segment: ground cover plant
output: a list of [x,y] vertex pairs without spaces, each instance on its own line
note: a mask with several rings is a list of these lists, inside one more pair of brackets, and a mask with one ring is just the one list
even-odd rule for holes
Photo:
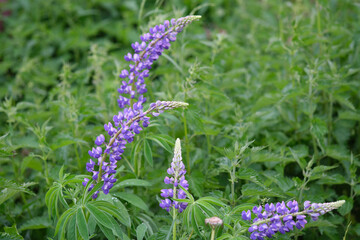
[[125,1],[101,0],[60,1],[0,1],[0,96],[1,100],[0,111],[0,239],[268,239],[357,239],[360,235],[358,196],[360,192],[358,172],[360,140],[359,22],[360,6],[356,1],[279,1]]

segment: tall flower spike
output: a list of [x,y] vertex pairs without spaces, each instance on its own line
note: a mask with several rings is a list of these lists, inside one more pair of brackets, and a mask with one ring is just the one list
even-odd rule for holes
[[189,185],[186,179],[185,181],[185,172],[186,174],[185,166],[182,161],[181,146],[180,139],[177,139],[175,144],[174,155],[172,160],[171,167],[167,169],[167,173],[172,176],[169,179],[168,175],[164,180],[165,184],[173,185],[173,189],[161,189],[161,196],[166,199],[160,201],[160,207],[164,209],[170,213],[171,206],[178,210],[179,213],[186,209],[188,203],[173,201],[168,198],[186,199],[186,193],[178,186],[181,186],[187,190]]
[[[304,211],[299,212],[298,202],[294,200],[287,202],[276,203],[275,206],[271,203],[265,205],[265,211],[262,211],[262,206],[252,208],[252,213],[256,216],[248,230],[251,234],[249,239],[256,240],[263,240],[267,237],[270,238],[278,232],[283,234],[294,229],[294,226],[299,229],[304,228],[307,222],[306,217],[310,216],[313,221],[317,220],[319,216],[338,208],[344,204],[344,200],[326,203],[312,203],[309,201],[304,201]],[[242,211],[242,218],[247,221],[251,221],[251,211]]]
[[[123,58],[129,62],[129,68],[121,71],[119,77],[123,79],[122,83],[118,89],[119,97],[117,101],[121,111],[113,116],[113,122],[109,122],[103,126],[110,138],[108,142],[103,134],[96,137],[95,144],[98,146],[89,151],[90,161],[86,166],[87,171],[93,174],[92,179],[98,182],[103,181],[104,183],[101,189],[106,195],[116,182],[115,176],[117,165],[117,161],[121,159],[127,144],[133,141],[136,134],[138,134],[150,124],[148,113],[157,116],[164,111],[180,107],[186,107],[187,103],[167,101],[160,101],[150,104],[150,108],[146,111],[143,110],[143,105],[147,99],[143,96],[147,92],[145,80],[149,75],[149,71],[152,65],[164,51],[170,47],[170,43],[176,40],[176,36],[182,31],[185,26],[200,18],[200,16],[188,16],[177,19],[167,20],[164,23],[149,29],[149,32],[144,34],[140,37],[140,42],[136,42],[131,45],[135,53],[127,53]],[[89,180],[84,179],[83,185],[86,185]],[[92,196],[95,198],[98,196],[98,192]],[[105,161],[109,155],[109,162]]]

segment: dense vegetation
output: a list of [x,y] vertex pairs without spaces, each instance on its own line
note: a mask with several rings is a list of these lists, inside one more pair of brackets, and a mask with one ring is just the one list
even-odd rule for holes
[[[302,204],[306,200],[319,203],[346,200],[345,204],[337,210],[320,217],[318,221],[308,223],[304,229],[276,235],[276,239],[360,239],[359,181],[360,125],[360,4],[352,0],[317,0],[295,1],[272,0],[252,1],[201,1],[63,0],[20,0],[16,1],[0,1],[0,100],[0,239],[56,239],[55,228],[61,215],[81,202],[103,210],[116,206],[121,216],[110,218],[110,211],[105,215],[104,226],[92,219],[88,213],[77,213],[62,230],[66,239],[86,238],[81,229],[86,229],[94,239],[106,239],[113,234],[120,239],[170,239],[173,218],[160,207],[160,190],[166,187],[163,181],[172,160],[175,138],[181,138],[183,162],[186,166],[190,192],[196,201],[193,207],[177,219],[177,239],[209,239],[211,228],[203,222],[214,213],[224,221],[224,225],[217,228],[217,239],[248,239],[247,225],[241,218],[241,212],[266,203],[295,200]],[[81,183],[86,173],[86,164],[89,160],[88,150],[93,147],[96,136],[105,132],[103,127],[119,110],[117,103],[120,71],[128,66],[123,56],[131,50],[131,43],[139,41],[139,36],[164,20],[193,14],[202,15],[201,20],[188,26],[151,69],[146,96],[151,103],[160,100],[189,102],[189,108],[164,112],[158,117],[128,145],[122,160],[118,162],[117,182],[109,195],[99,196],[107,206],[88,199]],[[118,232],[107,232],[115,223],[121,225]],[[71,228],[85,222],[86,226]]]

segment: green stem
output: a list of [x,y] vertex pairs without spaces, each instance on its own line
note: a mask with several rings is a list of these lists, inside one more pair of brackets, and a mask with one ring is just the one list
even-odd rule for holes
[[232,202],[232,206],[235,206],[235,167],[234,165],[231,174],[230,172],[231,180],[231,186]]
[[[126,125],[127,126],[131,125],[133,122],[137,120],[142,116],[144,116],[150,113],[155,108],[149,108],[148,110],[144,112],[140,117],[140,115],[138,115],[130,120]],[[102,161],[100,163],[99,167],[99,171],[98,180],[96,181],[100,182],[101,181],[102,169],[102,165],[105,160],[106,160],[107,154],[105,151],[102,157]],[[122,130],[122,128],[120,128],[116,133],[110,140],[109,145],[108,143],[107,147],[111,147],[115,141],[116,139],[120,134]]]
[[215,240],[215,227],[212,227],[211,236],[211,240]]
[[183,113],[183,118],[184,128],[185,142],[186,156],[187,172],[189,175],[190,171],[190,156],[189,141],[188,134],[187,123],[186,118],[184,112]]
[[[173,224],[174,222],[173,227],[173,240],[176,240],[176,223],[177,211],[174,205],[173,207]],[[177,195],[176,194],[176,188],[174,185],[173,192],[173,196],[175,199]],[[177,174],[175,171],[175,174],[174,179],[177,179]]]

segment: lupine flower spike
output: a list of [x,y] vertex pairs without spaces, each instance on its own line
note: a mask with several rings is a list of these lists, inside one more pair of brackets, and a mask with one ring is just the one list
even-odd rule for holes
[[[134,136],[149,125],[150,117],[146,115],[157,116],[165,110],[181,107],[186,107],[187,103],[178,102],[158,101],[151,104],[149,110],[143,111],[143,104],[147,101],[143,94],[147,92],[145,78],[149,76],[149,71],[152,65],[162,53],[166,49],[170,48],[170,43],[176,40],[177,34],[181,32],[185,26],[200,18],[200,16],[188,16],[177,19],[167,20],[164,23],[149,29],[149,32],[144,34],[140,37],[140,42],[133,43],[132,46],[134,53],[129,53],[125,55],[124,59],[129,62],[129,69],[122,70],[120,76],[123,80],[118,91],[120,95],[117,101],[118,105],[121,110],[113,116],[113,121],[104,125],[105,130],[109,136],[109,141],[106,141],[106,137],[102,134],[96,137],[95,143],[97,146],[88,151],[91,158],[86,165],[86,170],[92,174],[92,179],[96,182],[104,181],[104,183],[101,189],[107,195],[116,181],[115,176],[117,165],[117,161],[121,159],[127,144],[134,140]],[[82,185],[86,186],[91,179],[85,178]],[[90,184],[89,191],[94,188],[94,184]],[[98,196],[99,190],[93,196],[94,199]],[[109,161],[105,161],[107,156],[109,156]]]
[[248,230],[251,234],[249,239],[256,240],[263,240],[267,237],[270,238],[278,232],[284,234],[294,229],[294,226],[299,229],[304,228],[307,222],[306,217],[309,216],[313,221],[317,220],[319,216],[338,208],[344,204],[344,200],[326,203],[312,203],[309,201],[304,201],[304,211],[299,211],[298,202],[294,200],[287,202],[279,202],[275,204],[266,204],[264,208],[261,206],[256,206],[251,210],[241,212],[243,220],[251,221],[252,217],[252,214],[256,216]]
[[161,189],[161,196],[165,198],[165,200],[161,200],[160,207],[164,209],[169,212],[172,206],[180,213],[187,208],[187,203],[183,202],[179,203],[180,202],[170,200],[169,198],[186,199],[186,193],[178,186],[182,186],[187,191],[189,186],[187,180],[185,180],[185,172],[186,174],[185,166],[182,161],[180,139],[177,139],[175,144],[174,155],[171,165],[171,167],[167,169],[167,172],[171,177],[166,176],[164,180],[165,184],[173,185],[172,189]]

